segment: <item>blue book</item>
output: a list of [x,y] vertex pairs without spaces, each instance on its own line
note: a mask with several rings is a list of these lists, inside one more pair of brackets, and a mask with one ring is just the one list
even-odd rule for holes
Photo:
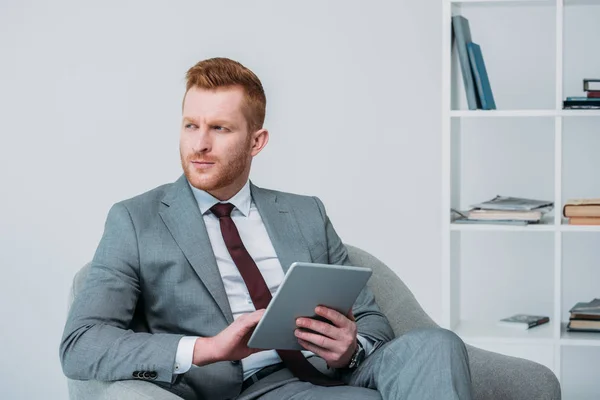
[[593,103],[596,102],[600,102],[600,98],[593,98],[581,96],[571,96],[566,98],[567,101],[585,101]]
[[482,52],[480,46],[475,43],[471,42],[467,44],[468,51],[475,82],[481,103],[482,109],[487,110],[492,110],[496,109],[496,105],[494,99],[491,87],[483,58]]
[[478,109],[480,104],[478,101],[475,85],[467,51],[467,43],[471,42],[471,34],[468,20],[464,17],[460,15],[452,16],[452,26],[456,48],[458,53],[463,81],[465,89],[468,106],[469,110],[474,110]]

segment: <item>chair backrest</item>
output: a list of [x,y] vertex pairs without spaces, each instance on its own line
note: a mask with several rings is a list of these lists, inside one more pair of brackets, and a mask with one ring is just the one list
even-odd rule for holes
[[398,336],[413,329],[420,328],[439,327],[425,312],[419,304],[413,294],[398,276],[382,262],[367,252],[356,247],[346,244],[349,255],[350,263],[355,266],[368,267],[373,268],[373,274],[367,284],[374,294],[377,304],[388,319],[393,329],[396,336]]
[[[374,273],[367,284],[374,294],[377,304],[388,319],[397,337],[410,330],[417,328],[437,327],[438,326],[423,310],[412,293],[397,275],[382,262],[367,252],[356,247],[346,244],[351,264],[356,266],[371,267]],[[73,298],[80,290],[89,269],[90,263],[86,263],[77,273],[74,278],[69,303],[70,305]]]
[[74,297],[78,294],[82,287],[85,279],[88,274],[90,267],[91,262],[88,262],[82,267],[80,269],[74,276],[68,301],[69,307],[73,301]]

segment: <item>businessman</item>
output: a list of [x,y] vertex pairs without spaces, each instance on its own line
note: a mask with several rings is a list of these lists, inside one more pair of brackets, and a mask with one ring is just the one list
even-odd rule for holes
[[332,324],[309,318],[298,318],[295,334],[305,351],[260,351],[246,346],[250,335],[291,264],[296,261],[348,265],[347,251],[333,227],[322,202],[316,197],[298,195],[259,188],[248,180],[252,161],[268,143],[269,133],[263,126],[267,101],[259,77],[239,63],[222,57],[200,61],[187,72],[180,137],[180,152],[183,175],[176,181],[115,204],[108,213],[104,231],[82,289],[72,304],[59,348],[64,374],[73,379],[111,381],[133,379],[147,380],[186,399],[471,399],[471,380],[466,349],[459,337],[444,329],[414,330],[395,339],[391,328],[367,287],[362,291],[348,316],[322,306],[315,311]]

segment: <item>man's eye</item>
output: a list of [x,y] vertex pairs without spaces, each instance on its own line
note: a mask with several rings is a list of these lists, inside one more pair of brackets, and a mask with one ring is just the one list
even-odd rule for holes
[[214,129],[218,131],[223,131],[227,128],[225,128],[221,126],[213,126],[213,130]]
[[196,127],[196,125],[192,124],[186,124],[185,127],[187,129],[195,129]]

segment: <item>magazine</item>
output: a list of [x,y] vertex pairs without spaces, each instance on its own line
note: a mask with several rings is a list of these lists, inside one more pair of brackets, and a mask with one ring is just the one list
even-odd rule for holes
[[475,209],[498,210],[528,211],[542,208],[546,208],[545,212],[548,212],[553,206],[553,201],[548,201],[522,198],[496,195],[497,196],[490,200],[470,206]]
[[502,319],[498,323],[499,325],[504,326],[517,328],[525,330],[549,322],[549,317],[545,316],[532,315],[524,314],[517,314],[510,317]]

